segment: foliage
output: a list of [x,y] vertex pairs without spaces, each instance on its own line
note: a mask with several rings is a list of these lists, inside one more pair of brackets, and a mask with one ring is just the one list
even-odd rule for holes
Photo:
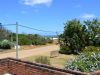
[[65,64],[65,69],[69,69],[79,71],[85,72],[89,72],[96,71],[100,69],[100,52],[91,52],[93,53],[88,52],[86,53],[81,53],[78,58],[77,58],[74,60],[67,62],[66,66]]
[[32,42],[33,45],[45,45],[47,43],[45,38],[42,37],[38,35],[36,36],[35,37],[35,38]]
[[[53,43],[51,42],[53,41],[48,38],[46,38],[37,34],[19,34],[19,36],[18,34],[19,38],[18,41],[19,39],[19,44],[22,45],[44,45],[48,43]],[[12,34],[13,38],[13,41],[16,41],[16,37],[15,33]]]
[[10,31],[3,27],[1,22],[0,25],[0,40],[9,39]]
[[98,35],[94,38],[94,44],[95,46],[99,46],[100,48],[100,34]]
[[[67,54],[66,50],[67,52],[66,48],[68,47],[69,48],[68,51],[68,53],[70,48],[71,52],[71,53],[75,53],[76,54],[80,52],[87,46],[100,46],[100,35],[99,37],[100,31],[100,21],[98,19],[88,20],[87,20],[82,23],[81,24],[80,20],[75,19],[71,20],[65,23],[65,25],[63,35],[62,33],[59,37],[59,41],[61,49],[60,52],[64,51],[64,49]],[[65,47],[62,47],[63,46]]]
[[50,59],[46,56],[38,56],[37,58],[36,56],[35,62],[38,63],[50,65]]
[[1,47],[1,40],[0,42],[0,49]]
[[50,38],[46,38],[47,43],[53,43],[53,40]]
[[27,38],[27,35],[23,34],[19,34],[19,40],[18,38],[19,42],[19,45],[30,45],[31,44],[31,40]]
[[100,47],[90,46],[88,46],[84,48],[83,51],[84,52],[100,52]]
[[84,23],[88,28],[88,32],[91,34],[89,34],[91,39],[94,40],[95,36],[100,33],[100,21],[98,19],[94,19],[92,20],[88,20],[84,21]]
[[10,41],[6,40],[2,40],[4,41],[1,41],[0,46],[1,49],[11,49],[12,45]]
[[82,26],[80,22],[81,21],[74,19],[76,20],[69,21],[65,24],[64,31],[64,33],[58,38],[61,38],[60,42],[61,41],[63,42],[59,44],[63,44],[60,46],[65,46],[71,48],[69,49],[73,51],[70,52],[74,53],[78,53],[76,52],[81,51],[84,46],[86,41],[85,41],[84,37],[86,37],[85,34],[85,26]]
[[58,51],[62,54],[71,54],[72,53],[69,47],[67,47],[63,45],[63,46],[60,47],[60,51]]

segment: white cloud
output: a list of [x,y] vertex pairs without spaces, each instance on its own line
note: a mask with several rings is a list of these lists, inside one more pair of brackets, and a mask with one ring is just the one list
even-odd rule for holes
[[92,19],[97,17],[93,14],[82,14],[84,15],[80,16],[80,18],[87,19]]
[[49,6],[51,5],[52,1],[53,0],[23,0],[23,3],[26,5],[32,6],[42,4]]

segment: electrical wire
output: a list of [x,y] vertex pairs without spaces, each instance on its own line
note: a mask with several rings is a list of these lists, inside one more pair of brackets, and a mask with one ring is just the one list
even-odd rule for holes
[[[60,32],[58,33],[63,32],[63,31],[49,31],[38,29],[30,27],[23,25],[18,25],[18,26],[26,28],[31,29],[38,31],[45,32],[57,33]],[[16,24],[0,24],[0,25],[5,26],[16,26]]]
[[48,32],[56,33],[57,32],[51,31],[42,30],[30,27],[22,25],[19,25],[19,26],[27,28],[32,29],[37,31]]
[[15,26],[17,24],[0,24],[3,26]]

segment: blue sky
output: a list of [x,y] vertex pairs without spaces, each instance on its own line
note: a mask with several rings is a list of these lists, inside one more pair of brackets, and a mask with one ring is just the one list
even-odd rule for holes
[[[19,23],[19,24],[31,27],[38,29],[49,31],[55,31],[53,32],[59,31],[57,32],[62,31],[63,31],[64,25],[64,23],[68,20],[76,18],[83,19],[81,20],[85,19],[89,19],[97,17],[98,19],[100,16],[100,0],[0,0],[0,10],[1,8],[0,15],[0,22],[2,22],[4,24],[9,24],[16,23],[17,20]],[[44,32],[40,32],[33,30],[22,28],[20,28],[19,32],[28,33],[33,33],[50,34],[54,34],[56,33]],[[12,31],[15,31],[15,27],[9,27],[11,26],[7,27],[8,28]]]

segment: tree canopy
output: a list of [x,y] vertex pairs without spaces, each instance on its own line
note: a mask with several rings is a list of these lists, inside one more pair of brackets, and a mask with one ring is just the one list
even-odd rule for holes
[[79,21],[81,20],[75,19],[68,21],[65,23],[64,31],[63,34],[62,33],[59,37],[60,47],[61,48],[60,52],[65,53],[77,53],[81,51],[83,51],[81,50],[87,46],[92,45],[97,45],[96,40],[95,40],[98,36],[99,38],[100,30],[100,21],[98,19],[88,20],[81,22]]
[[5,39],[9,39],[8,36],[10,36],[10,31],[3,27],[2,23],[0,23],[0,40]]

